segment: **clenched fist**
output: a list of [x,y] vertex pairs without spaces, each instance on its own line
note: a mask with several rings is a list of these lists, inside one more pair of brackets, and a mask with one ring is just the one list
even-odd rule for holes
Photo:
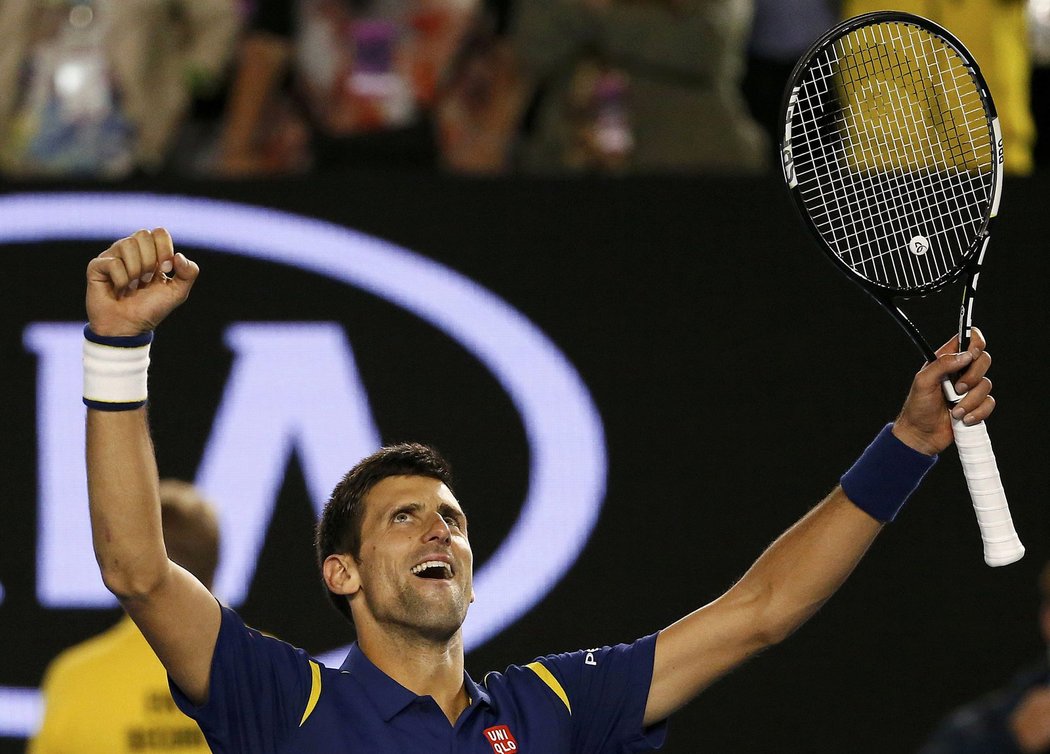
[[185,301],[199,273],[198,265],[175,251],[170,234],[164,228],[151,231],[142,230],[113,244],[88,264],[86,303],[89,325],[96,334],[107,336],[134,336],[154,329],[178,306]]

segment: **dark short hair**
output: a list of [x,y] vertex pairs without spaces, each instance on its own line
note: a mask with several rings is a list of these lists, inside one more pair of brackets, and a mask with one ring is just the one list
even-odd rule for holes
[[[330,555],[348,553],[358,562],[360,558],[362,526],[364,515],[364,499],[368,492],[383,479],[394,476],[419,476],[437,479],[452,490],[452,472],[449,464],[435,448],[419,443],[401,443],[384,447],[357,463],[334,488],[315,529],[315,547],[318,566],[323,572],[323,564]],[[352,622],[349,600],[343,595],[333,593],[325,587],[329,597],[338,611]]]

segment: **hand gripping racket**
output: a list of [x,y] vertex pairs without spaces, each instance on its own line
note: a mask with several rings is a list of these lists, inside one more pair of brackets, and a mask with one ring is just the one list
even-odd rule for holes
[[[928,361],[935,358],[934,350],[894,300],[925,296],[966,276],[959,323],[960,351],[969,347],[975,290],[989,240],[990,225],[999,208],[1003,166],[1002,138],[994,105],[975,60],[953,35],[927,19],[900,12],[876,12],[848,19],[822,36],[796,65],[784,97],[786,118],[782,148],[784,177],[803,219],[838,269],[860,286],[897,320]],[[981,531],[986,563],[998,567],[1018,560],[1025,553],[1014,528],[985,424],[971,426],[952,420],[955,441]],[[946,379],[943,390],[952,406],[961,398]]]

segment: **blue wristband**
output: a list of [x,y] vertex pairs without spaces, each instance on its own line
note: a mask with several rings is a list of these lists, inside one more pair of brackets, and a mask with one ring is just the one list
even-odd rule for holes
[[87,323],[83,329],[84,338],[88,341],[100,345],[121,348],[135,348],[150,345],[153,340],[153,331],[147,331],[138,335],[132,336],[105,336],[96,334]]
[[851,468],[841,477],[840,484],[847,497],[857,506],[877,520],[884,523],[892,521],[937,459],[937,455],[929,456],[913,449],[892,434],[893,423],[886,425]]

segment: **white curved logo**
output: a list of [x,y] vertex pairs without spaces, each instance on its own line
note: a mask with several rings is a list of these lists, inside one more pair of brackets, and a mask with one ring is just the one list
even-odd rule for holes
[[[499,381],[521,416],[530,451],[528,492],[511,532],[475,576],[476,601],[463,628],[467,650],[480,645],[512,623],[543,598],[576,560],[596,523],[604,497],[606,466],[604,438],[599,415],[577,372],[552,343],[520,313],[481,286],[435,262],[400,247],[330,223],[276,211],[210,199],[134,194],[23,194],[0,198],[0,243],[76,240],[108,241],[143,227],[166,226],[180,244],[287,265],[343,282],[376,295],[416,315],[448,334],[476,357]],[[0,734],[25,735],[32,731],[25,717],[34,715],[35,690],[0,687]],[[348,648],[342,646],[320,657],[327,664],[339,664]],[[317,506],[317,480],[306,481]]]
[[929,250],[930,244],[928,239],[924,236],[920,234],[916,234],[909,242],[909,248],[912,254],[918,256],[924,256]]

